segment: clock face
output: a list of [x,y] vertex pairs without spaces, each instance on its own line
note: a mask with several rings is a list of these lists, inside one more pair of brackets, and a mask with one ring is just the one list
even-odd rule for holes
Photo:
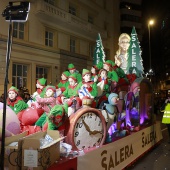
[[74,127],[73,134],[74,135],[73,138],[75,146],[79,149],[85,149],[97,146],[99,146],[103,139],[105,128],[104,130],[104,125],[102,121],[100,116],[98,114],[89,111],[81,115],[77,120]]

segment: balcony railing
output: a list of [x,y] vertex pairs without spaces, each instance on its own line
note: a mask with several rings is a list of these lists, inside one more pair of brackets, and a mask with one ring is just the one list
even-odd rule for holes
[[[107,38],[107,32],[103,29],[96,26],[84,20],[80,19],[80,18],[69,13],[68,12],[58,8],[58,7],[51,5],[43,1],[37,1],[36,15],[42,20],[44,20],[44,22],[50,21],[57,26],[60,26],[68,28],[73,28],[72,30],[76,29],[76,32],[81,33],[85,35],[91,37],[92,35],[90,34],[93,34],[96,38],[96,34],[99,33],[101,34],[102,38]],[[80,29],[77,29],[78,28]]]

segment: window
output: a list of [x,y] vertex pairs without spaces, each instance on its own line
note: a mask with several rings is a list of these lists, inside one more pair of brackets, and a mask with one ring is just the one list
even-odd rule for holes
[[75,6],[74,6],[71,4],[69,4],[69,13],[76,16],[76,10]]
[[40,78],[46,78],[47,80],[47,76],[48,68],[47,67],[43,67],[37,66],[36,69],[36,80]]
[[19,64],[13,64],[12,77],[12,85],[18,88],[19,89],[21,87],[27,87],[27,75],[28,67],[27,65]]
[[43,0],[46,2],[50,4],[51,5],[55,5],[55,0]]
[[54,37],[53,32],[47,31],[46,31],[45,32],[45,45],[48,46],[53,47],[53,35]]
[[19,22],[13,22],[13,37],[21,39],[24,39],[24,26],[25,28],[24,23],[20,22]]
[[94,23],[94,18],[93,17],[89,15],[88,18],[88,22],[92,24]]
[[74,38],[70,38],[70,52],[74,52],[75,54],[76,50],[76,40]]

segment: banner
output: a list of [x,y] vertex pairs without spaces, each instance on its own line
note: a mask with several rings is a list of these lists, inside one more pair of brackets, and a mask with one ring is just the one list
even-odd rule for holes
[[84,155],[77,158],[77,170],[107,170],[120,170],[124,168],[136,159],[162,139],[162,134],[161,129],[160,122],[157,122],[153,125],[152,125],[130,135],[116,141],[112,143],[102,146],[102,147],[95,150],[89,152]]

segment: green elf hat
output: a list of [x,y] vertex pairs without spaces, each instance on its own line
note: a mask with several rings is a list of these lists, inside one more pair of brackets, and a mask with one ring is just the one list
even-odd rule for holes
[[9,90],[8,91],[9,94],[9,91],[13,91],[17,94],[18,94],[18,90],[15,86],[11,86]]
[[67,79],[70,75],[69,71],[64,71],[62,74],[63,74]]
[[46,82],[46,79],[44,78],[40,78],[42,79],[38,79],[37,82],[39,85],[44,86],[45,86]]
[[99,70],[103,68],[103,62],[99,62],[96,66],[98,69]]
[[62,125],[65,114],[69,113],[68,112],[68,105],[66,104],[62,105],[55,105],[51,110],[49,115],[48,116],[49,121],[52,123],[52,124],[49,125],[49,129],[52,129],[53,125],[53,124],[57,127],[60,127],[58,126]]
[[77,82],[77,75],[74,73],[70,75],[69,78],[71,78],[75,81]]
[[68,70],[72,70],[76,68],[75,67],[71,62],[68,66]]
[[83,77],[87,74],[91,74],[91,72],[89,70],[85,69],[83,69],[82,73],[82,77]]
[[56,92],[56,87],[51,85],[47,85],[46,88],[46,92],[49,88],[50,89],[54,92]]
[[103,63],[107,65],[110,67],[112,67],[112,61],[110,60],[108,60]]

